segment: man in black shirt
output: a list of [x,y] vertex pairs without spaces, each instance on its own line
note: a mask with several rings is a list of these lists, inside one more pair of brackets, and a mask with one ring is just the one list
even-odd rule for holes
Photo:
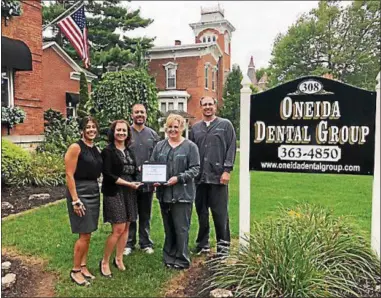
[[[147,118],[146,110],[143,104],[135,104],[132,109],[133,124],[131,126],[131,133],[132,137],[130,146],[135,156],[138,168],[146,161],[148,161],[159,138],[158,134],[152,129],[144,125]],[[153,254],[153,243],[150,237],[150,224],[152,204],[154,186],[145,184],[137,192],[138,211],[139,229],[139,245],[142,250],[149,254]],[[137,226],[137,222],[131,222],[129,230],[129,237],[124,251],[124,255],[129,255],[135,247],[136,243]],[[141,177],[138,177],[139,182]]]
[[198,216],[199,226],[196,251],[198,253],[206,253],[210,251],[209,234],[210,230],[209,223],[209,207],[211,210],[216,232],[217,248],[217,253],[222,253],[227,250],[230,244],[230,234],[228,210],[228,184],[230,180],[230,173],[233,169],[236,152],[236,135],[232,123],[227,119],[216,117],[217,101],[211,97],[207,96],[201,98],[200,105],[203,115],[203,119],[193,125],[191,130],[190,139],[198,146],[200,155],[200,175],[196,178],[197,186],[195,205]]

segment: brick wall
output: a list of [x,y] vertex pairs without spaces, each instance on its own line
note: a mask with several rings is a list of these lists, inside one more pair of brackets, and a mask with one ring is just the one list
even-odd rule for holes
[[[79,80],[70,79],[70,73],[74,71],[70,65],[51,47],[49,47],[43,51],[42,63],[43,75],[43,106],[45,111],[51,108],[60,112],[66,116],[66,92],[74,93],[78,94],[80,89]],[[90,94],[91,91],[91,83],[88,84]]]
[[[216,91],[211,90],[212,74],[212,69],[217,63],[211,54],[210,54],[199,57],[184,57],[173,59],[174,58],[158,59],[154,59],[149,62],[149,72],[156,80],[156,85],[160,92],[166,90],[166,72],[163,65],[169,62],[173,62],[178,64],[176,78],[176,90],[186,90],[191,96],[188,101],[187,108],[188,113],[196,117],[191,123],[201,119],[202,115],[199,105],[199,100],[201,97],[206,95],[218,98],[219,102],[222,102],[222,82],[218,81]],[[209,73],[209,88],[205,90],[205,84],[204,67],[206,62],[210,62]],[[222,69],[219,68],[218,73],[219,71],[218,78],[222,77],[221,73]]]
[[[22,12],[21,16],[14,17],[7,21],[7,25],[5,26],[4,18],[1,19],[2,36],[14,39],[22,40],[29,48],[32,54],[32,71],[18,71],[15,73],[14,92],[14,102],[16,106],[20,106],[26,113],[26,119],[24,123],[16,125],[10,132],[11,135],[38,135],[43,134],[43,114],[42,91],[42,32],[41,28],[42,22],[41,4],[39,0],[30,0],[21,3]],[[2,134],[7,135],[7,128],[2,125]]]

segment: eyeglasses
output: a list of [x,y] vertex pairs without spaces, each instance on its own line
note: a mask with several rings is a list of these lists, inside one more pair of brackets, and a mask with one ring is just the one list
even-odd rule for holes
[[202,105],[203,107],[210,106],[214,106],[214,103],[203,103]]

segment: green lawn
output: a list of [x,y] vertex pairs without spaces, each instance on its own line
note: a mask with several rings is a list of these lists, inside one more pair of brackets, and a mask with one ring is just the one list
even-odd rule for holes
[[[76,287],[69,279],[69,273],[72,263],[72,247],[77,235],[71,235],[65,202],[37,210],[28,214],[3,221],[2,226],[2,245],[6,247],[14,247],[23,254],[39,256],[49,261],[48,270],[52,270],[58,273],[57,296],[158,296],[162,294],[166,282],[174,275],[179,273],[163,268],[161,257],[161,248],[163,244],[163,229],[157,201],[153,205],[152,231],[151,235],[156,247],[154,255],[145,255],[138,251],[124,260],[128,270],[120,273],[113,267],[114,279],[110,280],[101,277],[98,270],[98,263],[102,256],[104,242],[110,231],[110,225],[105,225],[100,222],[99,230],[94,233],[91,244],[88,263],[89,268],[98,277],[89,288]],[[252,218],[256,220],[262,220],[276,210],[281,205],[291,207],[298,202],[311,202],[320,204],[331,208],[335,214],[351,216],[353,221],[363,230],[368,238],[370,234],[371,210],[371,196],[372,176],[335,175],[321,174],[300,174],[261,172],[252,172],[251,177],[251,208]],[[237,238],[239,229],[238,224],[239,207],[238,202],[238,165],[233,173],[230,188],[230,217],[232,236]],[[189,246],[193,248],[197,230],[197,216],[194,208]]]

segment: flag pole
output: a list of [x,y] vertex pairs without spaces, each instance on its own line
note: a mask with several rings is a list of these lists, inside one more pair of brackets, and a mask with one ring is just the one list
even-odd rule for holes
[[[81,8],[84,4],[84,3],[85,2],[81,1],[79,2],[74,3],[71,7],[66,10],[52,21],[48,24],[42,27],[42,31],[43,31],[47,28],[51,26],[55,23],[61,18],[75,7],[77,8],[71,13],[74,13]],[[81,4],[80,6],[76,7],[79,3]]]

